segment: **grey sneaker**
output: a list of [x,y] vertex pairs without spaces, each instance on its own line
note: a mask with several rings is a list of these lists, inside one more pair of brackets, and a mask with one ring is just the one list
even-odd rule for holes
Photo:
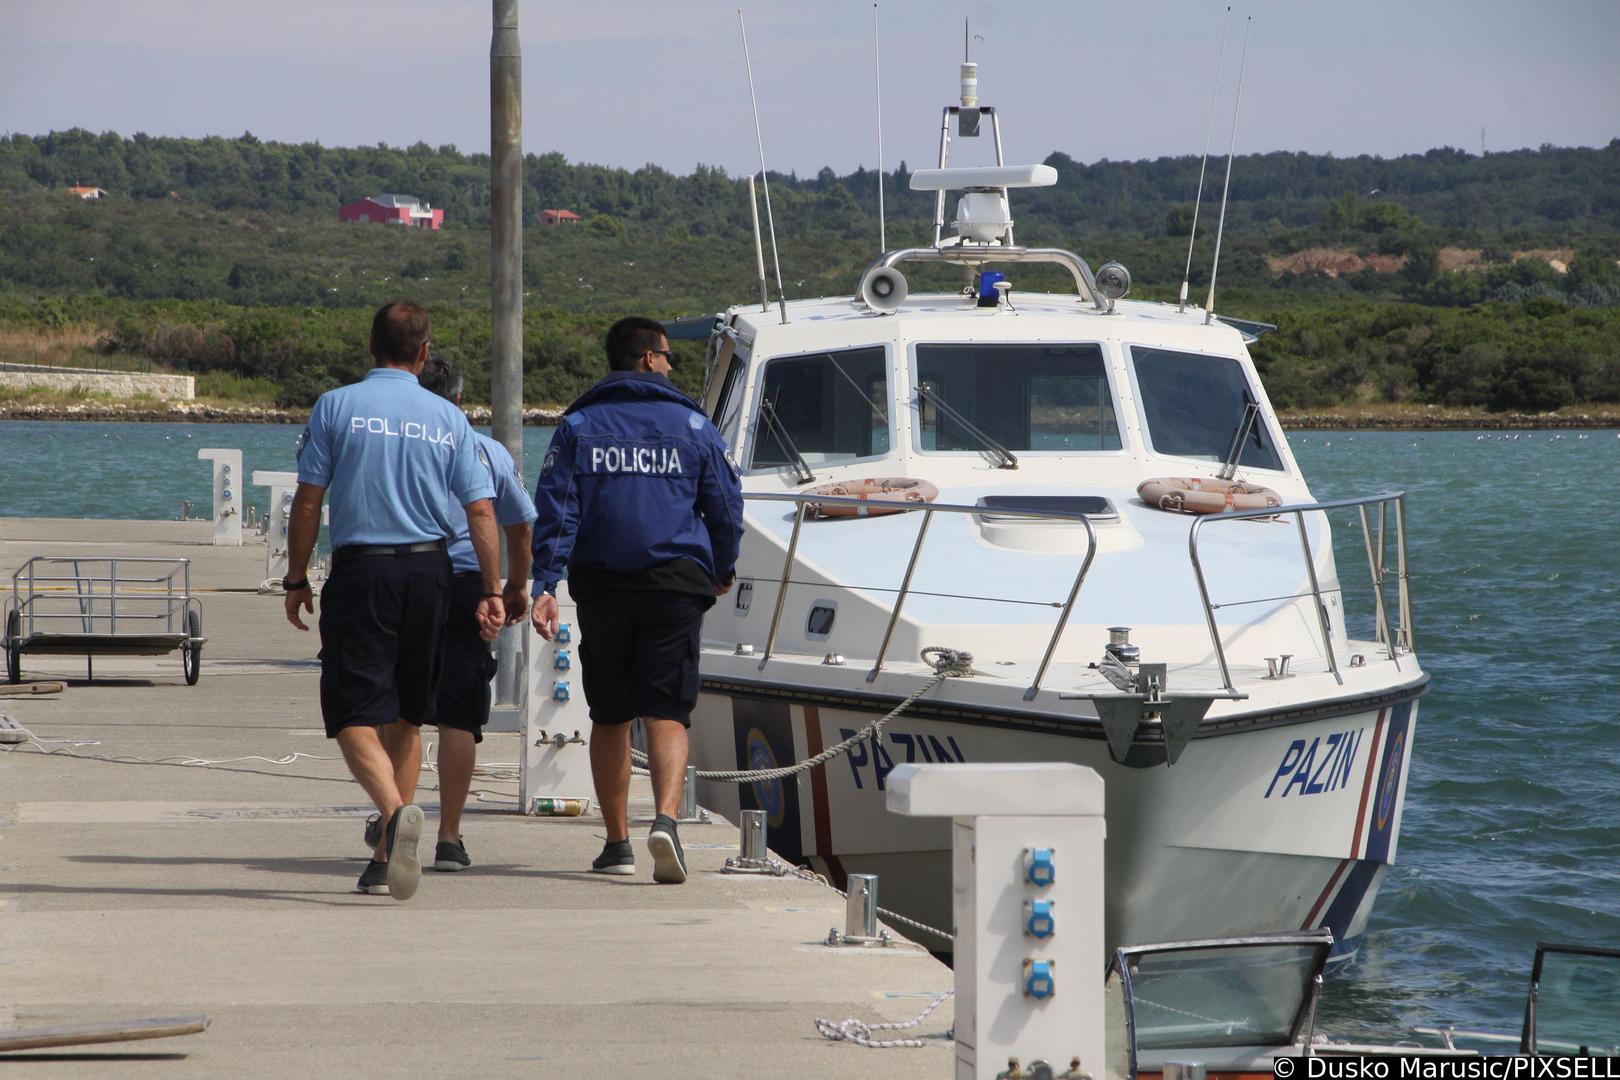
[[602,852],[593,862],[591,871],[597,873],[627,876],[635,873],[633,850],[628,839],[621,841],[610,841],[605,844]]
[[420,882],[421,868],[417,853],[424,817],[422,810],[413,804],[406,804],[394,812],[387,825],[385,833],[389,858],[386,864],[389,892],[396,900],[405,901],[413,896]]
[[382,842],[383,834],[383,822],[380,814],[372,814],[367,818],[363,832],[363,839],[367,848],[374,851]]
[[441,872],[456,872],[470,867],[471,862],[461,837],[453,841],[441,840],[437,842],[433,870]]
[[388,863],[372,860],[367,865],[357,883],[357,892],[373,895],[389,895],[388,874]]
[[654,860],[653,881],[663,884],[680,884],[685,882],[688,876],[682,848],[678,836],[675,820],[665,815],[657,815],[649,835],[648,848]]

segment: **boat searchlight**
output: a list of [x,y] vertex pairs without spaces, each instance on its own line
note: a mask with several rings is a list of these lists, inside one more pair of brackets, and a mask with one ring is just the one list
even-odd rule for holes
[[986,244],[1003,243],[1013,224],[1007,197],[1007,189],[1054,186],[1057,180],[1057,171],[1048,165],[1028,165],[918,170],[910,176],[910,188],[916,191],[962,191],[954,224],[961,242]]

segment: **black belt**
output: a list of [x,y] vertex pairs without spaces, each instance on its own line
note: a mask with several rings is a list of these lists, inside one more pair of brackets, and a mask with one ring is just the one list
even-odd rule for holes
[[447,548],[446,542],[441,540],[408,544],[392,545],[349,545],[339,548],[334,554],[340,556],[403,556],[433,552],[445,552]]

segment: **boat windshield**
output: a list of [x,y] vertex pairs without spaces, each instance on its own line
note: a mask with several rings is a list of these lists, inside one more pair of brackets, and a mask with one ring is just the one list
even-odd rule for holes
[[989,441],[1017,452],[1059,452],[1118,451],[1122,445],[1102,350],[1097,344],[972,344],[917,344],[915,351],[914,376],[929,393],[913,395],[913,407],[918,410],[918,448],[924,452],[985,451]]
[[888,453],[890,446],[886,349],[878,346],[775,358],[765,364],[759,421],[752,439],[751,468],[764,468],[795,464],[795,456],[812,465],[877,457]]
[[[1219,462],[1225,461],[1244,422],[1246,406],[1256,401],[1238,361],[1234,358],[1132,346],[1130,352],[1147,425],[1148,442],[1156,453]],[[1263,418],[1257,416],[1246,437],[1239,462],[1240,467],[1280,470],[1284,467],[1275,442]]]
[[[1230,1046],[1277,1046],[1290,1044],[1314,975],[1320,969],[1322,945],[1308,942],[1288,945],[1271,944],[1155,951],[1130,956],[1130,1004],[1137,1050]],[[1117,980],[1117,972],[1110,974],[1110,984]]]
[[1620,1042],[1615,1029],[1615,1018],[1620,1015],[1620,951],[1567,946],[1541,945],[1537,957],[1534,1043],[1527,1051],[1545,1054],[1571,1053],[1612,1055],[1620,1052]]

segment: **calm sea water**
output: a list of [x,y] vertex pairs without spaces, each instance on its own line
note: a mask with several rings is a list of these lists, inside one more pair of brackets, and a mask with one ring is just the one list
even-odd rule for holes
[[[1421,707],[1398,864],[1387,876],[1362,954],[1326,991],[1322,1029],[1347,1038],[1399,1038],[1416,1025],[1448,1022],[1518,1030],[1534,945],[1541,940],[1620,946],[1620,560],[1619,439],[1613,431],[1517,433],[1300,433],[1290,440],[1320,499],[1398,488],[1407,491],[1416,645],[1435,686]],[[0,422],[0,515],[171,519],[184,498],[206,513],[211,473],[195,452],[203,446],[241,447],[247,469],[293,469],[297,426]],[[1360,532],[1338,529],[1339,558],[1351,605],[1359,600]],[[527,429],[524,472],[531,487],[550,436],[549,429]],[[250,496],[263,509],[262,488]]]

